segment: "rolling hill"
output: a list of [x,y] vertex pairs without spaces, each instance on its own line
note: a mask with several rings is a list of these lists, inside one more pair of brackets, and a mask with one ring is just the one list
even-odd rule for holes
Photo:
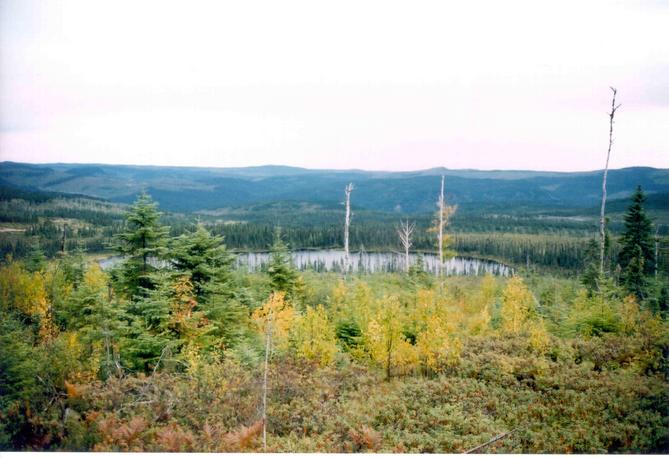
[[[132,202],[142,189],[147,190],[167,211],[188,212],[233,208],[280,201],[308,202],[323,205],[337,205],[343,198],[343,188],[349,181],[355,184],[353,202],[356,208],[383,212],[404,213],[424,213],[434,209],[441,174],[446,175],[446,192],[448,201],[459,205],[461,210],[524,212],[540,209],[591,209],[597,206],[601,193],[601,171],[567,173],[562,172],[450,170],[441,168],[410,172],[387,172],[352,170],[314,170],[283,166],[269,166],[238,168],[209,168],[111,165],[95,164],[33,164],[2,162],[0,166],[0,178],[3,184],[26,190],[81,194],[122,203]],[[669,194],[669,169],[635,167],[609,171],[608,194],[610,200],[624,199],[640,184],[649,195],[663,196]],[[663,197],[652,197],[657,204],[662,205]]]

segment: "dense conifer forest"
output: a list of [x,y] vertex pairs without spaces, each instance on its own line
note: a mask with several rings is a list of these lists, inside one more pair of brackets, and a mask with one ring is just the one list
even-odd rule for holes
[[[290,202],[265,205],[264,211],[244,209],[244,222],[234,221],[241,215],[163,213],[150,195],[143,192],[129,205],[77,196],[4,187],[1,204],[3,261],[0,270],[0,450],[126,451],[464,452],[487,443],[476,451],[553,453],[660,452],[669,449],[669,296],[666,237],[642,188],[637,188],[607,232],[604,271],[599,270],[599,251],[591,220],[566,216],[549,218],[449,210],[444,252],[496,259],[514,266],[514,276],[436,276],[425,271],[420,257],[408,270],[392,273],[298,272],[290,262],[290,250],[309,248],[342,248],[343,208],[313,208]],[[350,234],[352,249],[400,250],[396,215],[361,209],[355,212]],[[435,253],[434,213],[408,215],[415,224],[411,251]],[[270,251],[270,263],[260,272],[235,268],[235,253],[241,250]],[[113,254],[123,261],[103,270],[97,261]]]

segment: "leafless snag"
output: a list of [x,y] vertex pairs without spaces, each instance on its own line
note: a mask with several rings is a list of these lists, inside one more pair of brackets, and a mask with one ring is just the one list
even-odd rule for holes
[[400,219],[400,224],[397,230],[398,235],[403,248],[404,248],[405,258],[405,268],[408,273],[410,266],[409,255],[409,251],[413,243],[412,239],[412,235],[415,229],[415,223],[410,224],[408,220],[403,223]]
[[600,274],[604,275],[605,240],[605,213],[606,195],[607,193],[606,186],[610,155],[613,142],[613,137],[612,135],[613,131],[614,117],[615,113],[620,106],[615,104],[617,91],[616,88],[611,87],[613,94],[612,98],[611,111],[609,114],[610,121],[609,138],[609,142],[602,184],[602,198],[600,218]]
[[439,263],[437,271],[439,277],[441,276],[444,262],[443,257],[443,239],[444,217],[445,202],[444,195],[444,174],[441,177],[441,185],[440,196],[438,201],[439,215],[438,240],[439,258]]
[[345,257],[345,266],[344,264],[345,273],[348,273],[349,268],[350,264],[349,245],[349,231],[351,215],[350,206],[350,195],[354,188],[352,183],[349,183],[345,189],[345,203],[346,207],[345,222],[344,243]]
[[444,269],[444,261],[446,257],[451,257],[455,253],[448,249],[451,242],[450,238],[444,234],[444,230],[449,223],[449,219],[457,209],[457,205],[446,205],[444,193],[444,181],[445,177],[442,174],[441,179],[441,185],[439,198],[437,202],[437,207],[438,207],[433,226],[428,229],[428,232],[434,232],[437,234],[438,250],[439,251],[436,272],[437,276],[442,276]]

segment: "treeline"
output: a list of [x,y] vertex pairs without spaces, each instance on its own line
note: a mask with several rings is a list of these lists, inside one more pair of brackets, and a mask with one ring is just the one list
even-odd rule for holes
[[[482,213],[461,208],[453,215],[449,228],[453,241],[453,249],[460,254],[494,259],[517,267],[528,266],[539,269],[569,273],[580,273],[586,268],[589,239],[596,231],[593,221],[567,217],[526,216],[514,214]],[[18,224],[25,230],[0,233],[0,256],[26,257],[37,244],[49,259],[63,249],[70,251],[78,247],[90,253],[109,252],[114,235],[122,231],[126,206],[95,200],[75,198],[49,198],[38,193],[34,201],[16,199],[0,200],[0,221]],[[285,202],[252,206],[246,209],[230,209],[222,214],[214,212],[200,215],[161,214],[161,222],[169,226],[170,236],[177,236],[193,229],[198,220],[213,233],[224,237],[229,248],[244,251],[265,251],[272,245],[274,231],[278,225],[282,228],[284,240],[293,249],[340,249],[343,245],[342,208],[336,205]],[[354,250],[396,250],[400,249],[397,233],[398,215],[354,209],[350,246]],[[437,249],[435,234],[427,231],[433,224],[433,215],[409,215],[409,220],[416,223],[412,251],[433,252]],[[608,225],[611,234],[610,255],[615,259],[619,250],[618,238],[625,224],[621,221]],[[665,272],[669,267],[669,260],[666,254],[667,241],[666,234],[659,239],[658,268]]]
[[[68,252],[80,249],[90,253],[110,252],[113,242],[113,237],[124,229],[127,206],[94,199],[72,197],[54,198],[52,193],[35,192],[34,200],[17,199],[17,193],[12,190],[12,199],[0,201],[0,222],[12,223],[18,227],[0,234],[0,256],[4,259],[8,254],[17,259],[27,256],[35,249],[39,249],[50,259],[64,250]],[[172,235],[179,235],[192,226],[195,217],[167,214],[160,216],[164,222],[171,225]],[[20,195],[27,198],[33,196],[29,192],[28,196]]]
[[[578,271],[584,268],[590,243],[589,239],[582,237],[575,237],[563,235],[542,235],[499,233],[467,234],[454,234],[454,248],[458,253],[493,258],[518,266],[531,267],[539,266],[562,271]],[[616,254],[617,245],[613,245],[612,253]]]
[[76,219],[100,226],[106,226],[123,219],[124,207],[108,202],[85,198],[53,198],[48,200],[33,202],[20,199],[0,200],[0,221],[5,222],[28,223],[37,223],[42,218],[67,218]]

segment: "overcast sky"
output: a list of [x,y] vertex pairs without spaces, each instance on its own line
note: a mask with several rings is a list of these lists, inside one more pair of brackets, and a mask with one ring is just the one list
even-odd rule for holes
[[669,1],[526,1],[457,2],[275,1],[60,1],[0,0],[0,159],[25,162],[82,162],[203,166],[292,165],[316,168],[358,168],[382,170],[413,170],[434,167],[492,169],[585,170],[603,169],[608,139],[609,86],[616,86],[622,107],[617,111],[611,164],[613,168],[640,165],[669,168]]

